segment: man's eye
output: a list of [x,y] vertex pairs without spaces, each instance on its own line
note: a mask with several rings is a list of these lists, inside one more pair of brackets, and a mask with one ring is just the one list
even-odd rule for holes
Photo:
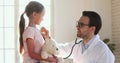
[[82,23],[79,24],[82,26],[84,26],[84,24]]
[[85,24],[81,23],[78,23],[79,26],[83,26]]

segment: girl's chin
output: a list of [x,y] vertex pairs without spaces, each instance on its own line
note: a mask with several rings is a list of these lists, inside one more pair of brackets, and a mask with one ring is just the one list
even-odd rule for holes
[[40,25],[40,23],[36,24],[39,25]]
[[40,21],[39,23],[36,24],[39,25],[40,25]]

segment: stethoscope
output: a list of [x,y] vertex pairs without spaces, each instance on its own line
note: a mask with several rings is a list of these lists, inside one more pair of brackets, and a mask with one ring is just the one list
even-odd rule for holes
[[76,45],[81,43],[82,41],[81,39],[78,43],[77,41],[77,37],[74,44],[72,47],[70,54],[66,57],[63,59],[66,59],[70,57],[73,52],[73,50],[75,46]]

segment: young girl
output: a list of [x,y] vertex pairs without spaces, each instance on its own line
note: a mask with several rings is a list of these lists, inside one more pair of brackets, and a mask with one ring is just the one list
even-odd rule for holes
[[[57,62],[57,58],[55,57],[50,57],[46,59],[42,59],[40,53],[42,45],[43,47],[44,41],[44,40],[40,32],[36,27],[36,25],[40,24],[43,19],[44,13],[45,13],[44,6],[38,2],[34,1],[30,1],[32,2],[28,2],[30,3],[26,6],[25,11],[21,16],[19,27],[20,27],[20,53],[21,53],[23,52],[23,63],[40,63],[39,61],[43,60],[41,61],[55,62],[55,63]],[[26,13],[26,14],[29,19],[29,24],[25,29],[25,21],[24,17],[23,17],[25,13]],[[24,52],[22,51],[24,50]]]

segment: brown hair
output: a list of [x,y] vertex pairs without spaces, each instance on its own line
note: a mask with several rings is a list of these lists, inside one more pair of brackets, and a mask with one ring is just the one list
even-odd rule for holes
[[100,30],[102,26],[102,22],[101,18],[99,14],[93,11],[83,11],[83,16],[87,16],[90,20],[89,25],[89,27],[95,26],[96,28],[94,34],[94,35],[98,34],[98,33]]
[[25,11],[22,15],[21,15],[19,24],[20,34],[19,40],[20,42],[20,53],[22,53],[23,49],[23,37],[22,36],[25,28],[25,24],[24,13],[26,13],[27,17],[28,17],[34,12],[38,13],[43,11],[44,7],[41,3],[34,1],[30,1],[32,2],[29,2],[25,9]]

